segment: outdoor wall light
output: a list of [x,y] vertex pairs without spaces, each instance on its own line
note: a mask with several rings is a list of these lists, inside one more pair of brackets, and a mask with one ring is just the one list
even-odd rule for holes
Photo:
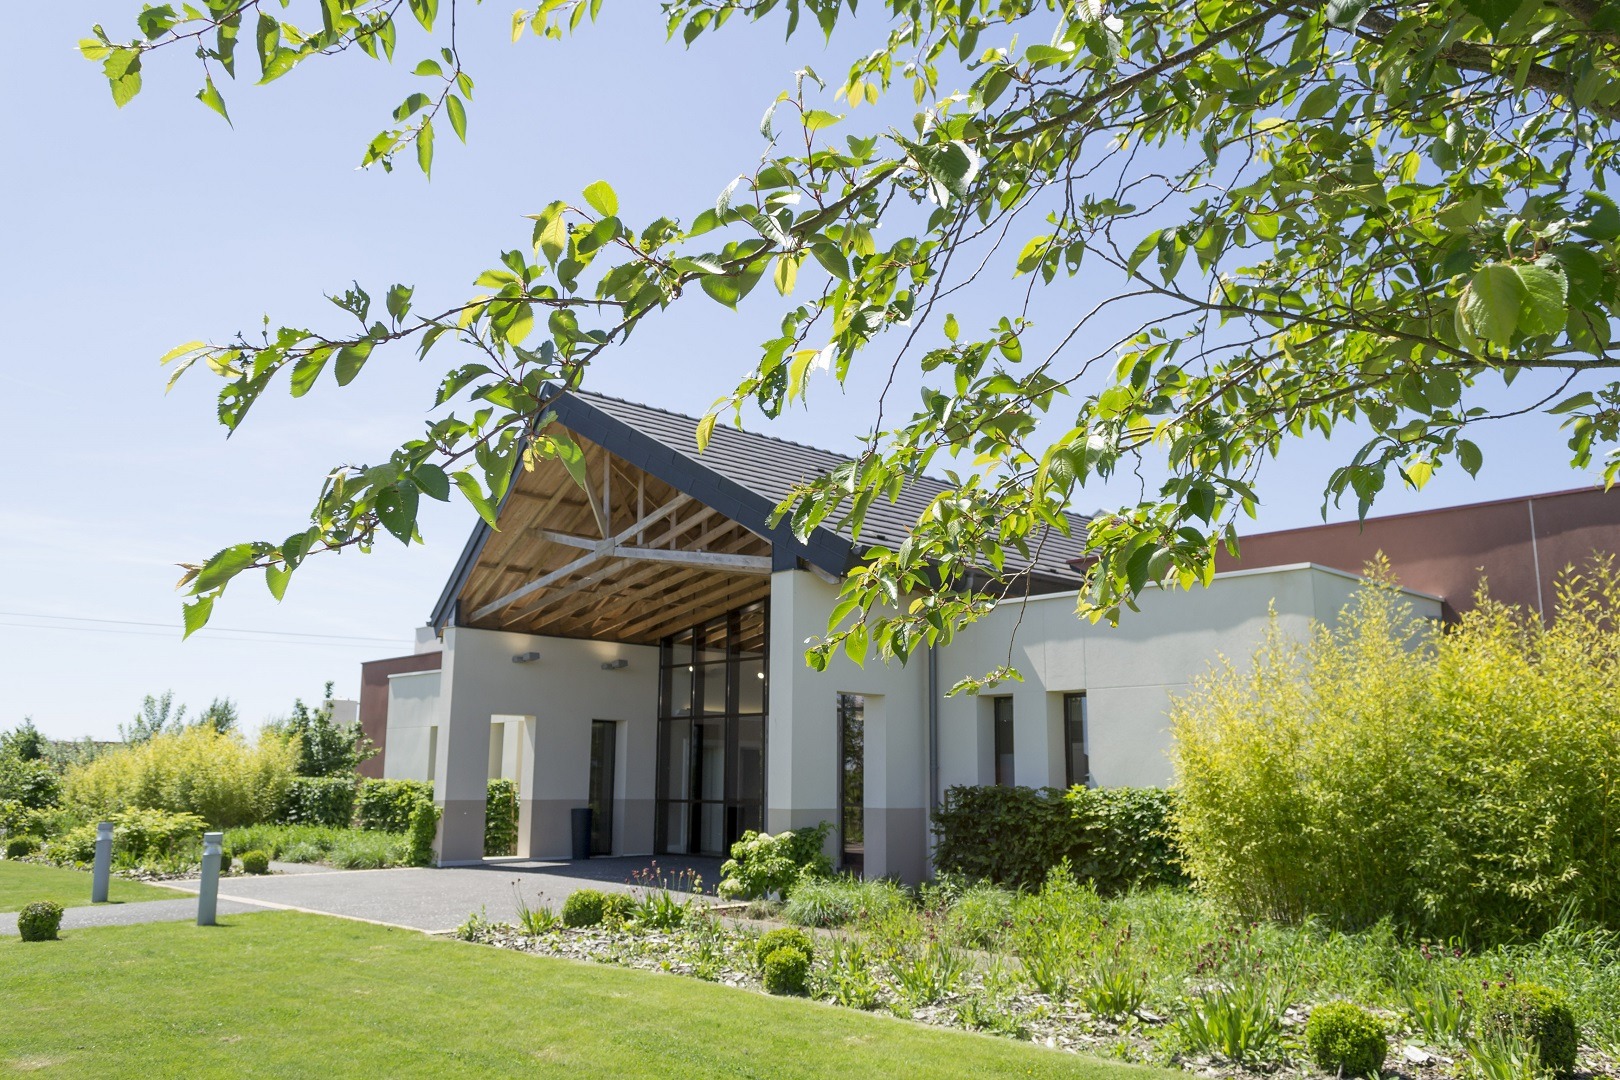
[[624,668],[628,666],[628,660],[621,658],[620,658],[600,664],[602,670],[616,670]]
[[512,662],[516,664],[525,664],[534,662],[540,659],[540,653],[536,651],[532,651],[512,656]]

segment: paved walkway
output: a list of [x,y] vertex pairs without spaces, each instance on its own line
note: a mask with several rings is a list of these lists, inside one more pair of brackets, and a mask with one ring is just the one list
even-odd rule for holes
[[[637,857],[594,859],[577,863],[511,859],[461,867],[339,871],[313,865],[272,863],[273,874],[262,876],[229,876],[220,880],[218,912],[221,916],[267,910],[298,910],[363,920],[432,933],[450,931],[478,911],[493,921],[516,921],[519,898],[530,907],[545,905],[556,911],[573,891],[587,887],[623,892],[632,891],[633,874],[647,869],[653,860]],[[196,899],[186,898],[68,908],[64,915],[62,929],[195,919]],[[655,865],[667,874],[671,885],[680,871],[696,871],[710,892],[719,879],[719,860],[695,858],[659,859]],[[16,934],[15,914],[0,915],[0,934]],[[171,887],[195,893],[200,885],[195,879],[166,882]]]
[[[164,900],[116,903],[66,908],[61,925],[62,930],[153,922],[178,922],[196,920],[197,900],[193,897],[180,897],[172,900]],[[220,899],[217,909],[218,915],[239,914],[263,909],[253,905]],[[0,935],[16,935],[16,913],[0,914]]]
[[[518,898],[532,907],[544,904],[557,911],[572,891],[586,887],[625,892],[631,891],[631,875],[649,866],[646,858],[601,858],[577,863],[504,860],[463,867],[339,871],[309,868],[294,873],[228,877],[220,882],[221,911],[227,901],[250,907],[300,910],[365,920],[432,933],[449,931],[480,910],[492,921],[516,921]],[[671,874],[688,868],[700,874],[708,890],[718,881],[719,860],[697,859],[663,860],[657,865]],[[177,888],[196,890],[196,881],[171,882]]]

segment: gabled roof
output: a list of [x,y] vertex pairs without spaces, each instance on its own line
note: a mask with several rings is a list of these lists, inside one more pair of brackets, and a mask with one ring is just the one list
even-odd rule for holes
[[[803,542],[793,536],[787,520],[770,526],[771,513],[796,485],[824,475],[852,459],[846,456],[722,424],[716,425],[705,451],[697,449],[698,418],[594,393],[575,391],[559,396],[551,406],[561,426],[701,502],[771,542],[773,561],[777,569],[796,569],[798,560],[840,577],[860,556],[847,528],[818,527]],[[860,537],[862,545],[898,545],[934,498],[948,488],[944,482],[925,477],[909,482],[894,503],[880,498],[869,507]],[[1060,583],[1075,578],[1069,563],[1080,555],[1086,518],[1074,514],[1070,537],[1051,532],[1031,566],[1022,568],[1009,559],[1009,569]],[[479,521],[434,609],[431,622],[442,628],[451,620],[455,602],[491,533],[488,525]]]

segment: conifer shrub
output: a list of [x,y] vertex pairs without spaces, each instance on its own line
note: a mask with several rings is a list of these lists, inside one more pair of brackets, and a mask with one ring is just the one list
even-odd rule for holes
[[18,933],[23,942],[32,942],[57,940],[64,909],[60,904],[48,901],[30,903],[22,909],[17,918]]
[[1541,984],[1527,982],[1498,985],[1487,991],[1481,1013],[1481,1026],[1485,1035],[1522,1040],[1533,1047],[1542,1068],[1556,1076],[1568,1076],[1574,1071],[1579,1043],[1579,1030],[1569,998],[1563,992]]
[[762,971],[763,983],[768,993],[781,995],[802,995],[806,992],[811,962],[807,954],[794,947],[782,946],[769,953],[765,958]]
[[564,926],[579,928],[600,925],[603,921],[608,896],[600,890],[590,889],[579,889],[569,895],[562,907],[561,915]]
[[805,931],[792,927],[783,927],[764,932],[754,944],[754,962],[763,970],[766,961],[771,954],[782,948],[793,949],[803,954],[808,960],[813,958],[815,949],[812,938]]
[[1224,662],[1175,702],[1171,718],[1178,793],[1174,826],[1186,865],[1201,890],[1245,915],[1295,921],[1318,915],[1346,929],[1370,926],[1386,917],[1414,936],[1484,945],[1534,939],[1555,926],[1566,911],[1574,920],[1620,929],[1620,845],[1610,842],[1620,803],[1620,685],[1620,575],[1605,557],[1583,573],[1562,576],[1551,626],[1533,613],[1495,603],[1486,595],[1447,633],[1416,615],[1407,596],[1385,579],[1360,588],[1333,628],[1320,628],[1302,645],[1273,627],[1249,667]]
[[240,854],[240,861],[243,871],[248,874],[257,875],[263,875],[269,873],[270,863],[270,857],[266,852],[258,850],[251,850]]
[[1320,1069],[1331,1074],[1356,1077],[1376,1077],[1388,1053],[1388,1039],[1385,1024],[1369,1011],[1350,1002],[1336,1000],[1312,1008],[1305,1030],[1306,1045],[1312,1059]]

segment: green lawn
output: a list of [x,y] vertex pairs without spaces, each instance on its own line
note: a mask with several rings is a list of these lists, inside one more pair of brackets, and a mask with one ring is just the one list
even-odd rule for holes
[[[40,901],[54,901],[66,907],[90,905],[92,874],[86,872],[33,863],[5,860],[0,862],[0,912],[15,912],[30,903]],[[126,880],[115,876],[110,883],[110,900],[115,903],[180,898],[187,894],[180,891]]]
[[215,929],[172,923],[73,931],[56,943],[0,942],[0,996],[6,1003],[0,1029],[0,1068],[39,1075],[153,1077],[336,1076],[711,1078],[1013,1077],[1157,1080],[1171,1073],[1071,1055],[1004,1039],[954,1032],[802,1000],[776,999],[676,976],[543,958],[359,923],[287,911],[230,917]]

